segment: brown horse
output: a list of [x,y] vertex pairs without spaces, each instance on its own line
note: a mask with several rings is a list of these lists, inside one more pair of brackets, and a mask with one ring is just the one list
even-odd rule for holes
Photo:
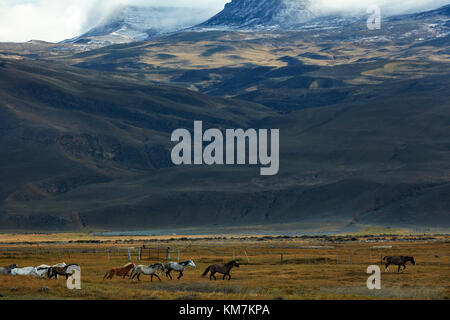
[[391,264],[398,265],[398,272],[400,272],[402,266],[404,271],[406,268],[406,264],[409,260],[413,265],[417,265],[416,264],[414,257],[404,256],[385,256],[382,261],[386,261],[385,266],[385,270],[388,271],[389,271],[389,265]]
[[213,277],[216,281],[215,273],[218,273],[223,274],[223,280],[225,280],[225,277],[228,276],[228,280],[232,279],[231,278],[230,272],[233,267],[238,267],[239,269],[239,264],[234,260],[222,265],[212,265],[208,266],[204,273],[203,272],[202,277],[206,276],[209,271],[210,273],[210,279],[211,281]]
[[122,276],[123,278],[123,279],[128,276],[129,272],[136,266],[132,263],[128,263],[121,268],[112,269],[107,272],[106,273],[103,278],[104,281],[106,279],[104,278],[111,280],[115,275],[118,276]]

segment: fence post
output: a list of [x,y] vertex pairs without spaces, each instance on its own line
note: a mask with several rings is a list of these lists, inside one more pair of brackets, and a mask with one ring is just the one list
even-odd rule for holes
[[131,261],[131,250],[132,249],[128,248],[128,260]]
[[248,263],[250,263],[250,260],[245,249],[244,248],[244,252],[246,256]]
[[283,264],[283,254],[281,254],[280,261],[281,259],[281,264]]
[[180,259],[180,249],[177,249],[177,260],[179,263]]
[[166,252],[166,259],[169,263],[170,259],[170,247],[167,247]]
[[233,248],[233,260],[236,260],[235,248]]
[[141,258],[141,248],[138,248],[138,259],[140,262]]
[[107,248],[106,253],[107,251],[107,257],[109,261],[110,259],[109,248],[108,250]]

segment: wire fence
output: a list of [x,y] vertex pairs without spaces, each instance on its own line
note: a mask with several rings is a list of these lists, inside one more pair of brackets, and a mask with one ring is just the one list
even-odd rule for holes
[[113,262],[123,262],[130,261],[143,264],[151,264],[157,262],[180,261],[191,259],[198,263],[225,263],[232,260],[237,260],[241,263],[258,265],[265,264],[294,265],[298,264],[307,265],[383,265],[383,257],[394,255],[413,255],[418,265],[445,265],[442,252],[434,252],[415,254],[410,248],[406,250],[398,246],[387,246],[343,249],[330,246],[278,247],[273,246],[269,247],[262,246],[244,247],[226,247],[225,246],[187,246],[169,247],[159,246],[107,247],[103,246],[79,248],[73,246],[56,248],[39,246],[30,248],[16,247],[0,247],[0,260],[12,260],[17,259],[33,261],[41,261],[51,257],[55,260],[69,262],[82,258],[97,259],[103,259]]

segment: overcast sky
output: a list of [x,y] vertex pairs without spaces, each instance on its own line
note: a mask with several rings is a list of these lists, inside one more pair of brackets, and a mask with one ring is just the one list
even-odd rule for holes
[[[194,7],[210,8],[212,14],[220,11],[229,0],[0,0],[0,42],[10,41],[21,42],[35,39],[55,42],[74,37],[86,31],[96,25],[114,7],[127,4],[144,5]],[[390,14],[431,9],[450,3],[450,0],[311,0],[313,10],[324,14],[338,11],[343,12],[361,11],[373,4],[379,5],[384,13]],[[303,0],[290,0],[294,2]]]

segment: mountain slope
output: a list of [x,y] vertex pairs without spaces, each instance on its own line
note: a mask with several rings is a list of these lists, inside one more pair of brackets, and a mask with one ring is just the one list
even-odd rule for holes
[[186,8],[174,7],[154,7],[132,6],[121,6],[117,8],[102,22],[84,34],[72,39],[63,41],[67,43],[88,44],[103,44],[126,43],[136,41],[143,41],[148,39],[184,29],[197,24],[207,19],[211,16],[211,11],[207,9]]
[[[28,61],[0,60],[0,146],[1,150],[0,229],[65,230],[125,230],[172,227],[296,223],[310,227],[344,229],[350,226],[367,223],[394,226],[449,226],[450,173],[448,77],[436,75],[414,80],[394,80],[374,88],[362,87],[343,103],[294,111],[286,115],[278,115],[263,106],[249,102],[209,97],[179,88],[148,85],[123,75],[101,73],[58,65]],[[193,166],[172,167],[168,158],[170,131],[178,127],[192,128],[193,119],[202,119],[210,126],[222,128],[248,127],[281,129],[280,172],[278,176],[260,177],[258,167]],[[349,65],[348,73],[356,68]]]
[[[139,177],[154,176],[157,171],[171,167],[169,148],[171,132],[178,128],[191,128],[195,119],[202,119],[205,126],[224,127],[246,127],[272,114],[270,110],[255,104],[209,97],[179,88],[148,85],[136,80],[122,76],[114,76],[54,64],[0,59],[0,145],[2,150],[0,178],[3,182],[0,187],[0,228],[79,228],[85,225],[78,213],[101,207],[98,203],[92,208],[88,201],[78,203],[73,197],[70,205],[59,206],[61,198],[70,197],[80,189],[92,187],[98,188],[108,183],[118,186],[119,181],[133,182]],[[110,186],[110,191],[105,193],[109,199],[106,203],[113,204],[111,191],[115,188]],[[103,197],[96,192],[90,192],[91,196]],[[131,190],[127,195],[132,198],[136,195]],[[136,189],[146,191],[142,186]]]

